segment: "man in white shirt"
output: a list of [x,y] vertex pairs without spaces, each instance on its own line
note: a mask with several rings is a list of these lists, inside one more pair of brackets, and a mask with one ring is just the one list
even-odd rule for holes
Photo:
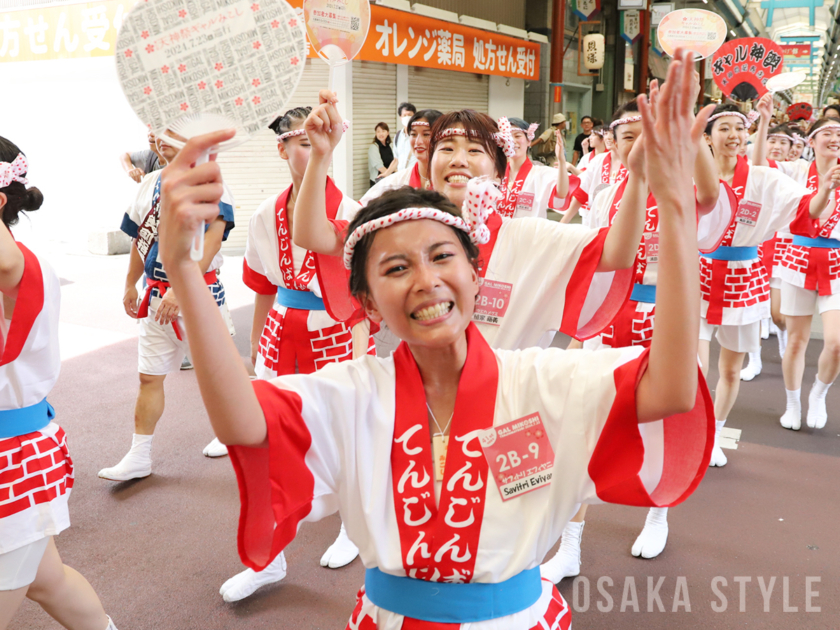
[[410,168],[416,160],[411,150],[407,129],[407,125],[411,118],[416,112],[416,108],[412,103],[404,102],[399,105],[398,112],[401,128],[394,140],[395,156],[398,161],[398,171]]

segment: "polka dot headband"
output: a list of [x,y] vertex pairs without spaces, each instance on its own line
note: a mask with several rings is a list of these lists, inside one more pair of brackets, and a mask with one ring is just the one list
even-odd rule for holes
[[491,181],[485,178],[475,178],[468,181],[466,198],[462,206],[462,216],[457,216],[435,208],[421,207],[406,208],[398,212],[367,222],[356,228],[346,241],[344,249],[344,264],[347,269],[351,268],[355,247],[362,238],[368,234],[404,221],[426,219],[435,220],[460,230],[469,234],[471,242],[477,245],[488,243],[491,234],[485,223],[491,212],[495,210],[496,204],[502,195]]
[[8,186],[13,182],[18,182],[25,185],[29,182],[23,175],[28,172],[28,163],[26,157],[20,152],[13,162],[0,162],[0,188],[4,188]]
[[[299,129],[287,132],[277,135],[277,141],[279,142],[287,139],[307,134],[304,128]],[[345,133],[350,128],[350,123],[347,119],[342,122],[342,128]]]
[[824,125],[815,130],[807,136],[806,140],[809,141],[815,137],[820,132],[832,129],[840,128],[840,123],[830,123],[825,125]]
[[758,112],[752,111],[747,115],[740,112],[730,111],[724,111],[726,112],[721,112],[710,117],[706,123],[709,124],[718,119],[723,117],[732,116],[740,118],[746,127],[749,127],[760,115]]
[[793,137],[783,133],[774,133],[772,134],[768,134],[767,138],[775,138],[784,139],[793,142]]
[[[515,143],[512,136],[510,123],[506,117],[501,117],[498,122],[500,131],[493,134],[493,138],[498,146],[503,149],[505,156],[510,159],[515,155]],[[461,136],[476,135],[462,128],[447,128],[438,133],[436,137],[436,142],[442,139],[453,136]]]

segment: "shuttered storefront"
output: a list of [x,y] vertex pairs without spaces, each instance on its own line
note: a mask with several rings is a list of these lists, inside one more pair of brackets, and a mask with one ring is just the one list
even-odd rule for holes
[[471,109],[487,113],[489,100],[489,77],[465,72],[449,71],[430,68],[420,68],[411,66],[409,70],[409,100],[419,109],[433,108],[445,113],[452,110]]
[[[276,135],[266,128],[253,136],[247,143],[219,155],[219,161],[224,179],[235,199],[235,215],[236,227],[224,244],[222,252],[241,255],[245,248],[249,220],[261,202],[271,195],[284,189],[292,183],[287,163],[278,157]],[[328,66],[319,59],[307,59],[304,73],[297,89],[286,109],[302,106],[316,106],[318,102],[318,91],[328,85]]]
[[359,199],[369,187],[368,150],[375,137],[375,128],[378,123],[385,122],[389,127],[392,141],[396,134],[397,105],[396,100],[396,65],[364,61],[354,61],[352,70],[353,102],[352,130],[353,134],[353,197]]

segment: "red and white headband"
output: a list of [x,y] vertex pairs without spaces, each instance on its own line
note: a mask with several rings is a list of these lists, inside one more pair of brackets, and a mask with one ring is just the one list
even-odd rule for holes
[[8,186],[13,182],[18,182],[25,185],[28,184],[28,180],[22,175],[28,172],[28,163],[26,157],[20,152],[13,162],[0,162],[0,188],[4,188]]
[[526,136],[531,143],[534,139],[536,130],[540,127],[540,123],[531,123],[526,131]]
[[428,127],[431,125],[426,121],[416,121],[412,123],[411,122],[411,127],[417,126]]
[[819,133],[823,131],[838,128],[840,128],[840,123],[829,123],[822,126],[815,130],[807,136],[806,140],[810,141],[812,139]]
[[[507,158],[512,158],[515,154],[515,143],[512,136],[510,123],[506,117],[501,117],[498,122],[499,132],[492,134],[492,136],[498,146],[502,148]],[[473,136],[478,135],[470,132],[463,128],[453,128],[443,130],[437,134],[436,141],[453,136]]]
[[[299,128],[299,129],[283,133],[276,136],[278,142],[291,138],[307,134],[305,128]],[[345,133],[350,128],[350,123],[347,119],[342,122],[342,128]]]
[[345,243],[343,260],[346,268],[350,270],[355,247],[360,240],[368,234],[404,221],[426,219],[435,220],[467,233],[474,244],[478,245],[488,243],[491,234],[485,223],[491,212],[495,211],[498,201],[502,196],[493,182],[485,178],[475,178],[468,181],[466,198],[462,206],[460,217],[435,208],[421,207],[406,208],[398,212],[365,223],[355,229]]
[[610,124],[610,131],[612,131],[617,127],[624,124],[630,124],[628,123],[638,122],[642,120],[642,115],[633,115],[618,119],[614,121]]
[[726,111],[710,116],[706,124],[710,124],[716,120],[723,117],[732,116],[736,117],[742,120],[743,124],[748,128],[759,116],[758,112],[750,112],[748,116],[740,112],[730,111]]
[[797,133],[793,133],[792,135],[794,144],[800,144],[804,145],[805,143],[805,138],[801,135]]
[[767,138],[775,138],[784,139],[793,142],[793,137],[787,134],[781,133],[774,133],[772,134],[768,134]]

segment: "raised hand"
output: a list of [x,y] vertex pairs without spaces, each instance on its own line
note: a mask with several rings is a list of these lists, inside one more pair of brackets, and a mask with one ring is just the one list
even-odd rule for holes
[[565,150],[564,141],[562,133],[559,130],[555,132],[555,156],[559,164],[565,162]]
[[769,92],[762,96],[757,103],[757,109],[762,119],[763,120],[769,122],[773,113],[773,94]]
[[214,159],[197,166],[193,166],[198,158],[211,148],[235,136],[235,129],[203,134],[190,139],[172,162],[161,173],[161,215],[158,231],[161,260],[168,272],[178,266],[187,264],[198,265],[190,259],[191,245],[196,232],[206,222],[212,222],[219,214],[218,204],[223,194],[221,171]]
[[311,146],[311,150],[315,155],[325,156],[331,154],[340,141],[344,133],[342,124],[343,120],[336,106],[338,102],[336,94],[328,90],[320,90],[319,95],[320,104],[314,108],[305,121],[304,126]]
[[694,54],[680,49],[669,67],[666,83],[657,96],[655,112],[648,98],[642,94],[638,100],[643,126],[643,136],[636,142],[644,144],[645,168],[649,187],[656,198],[660,200],[667,198],[676,204],[686,195],[693,197],[693,182],[694,165],[705,126],[714,106],[707,106],[695,117],[693,113]]

